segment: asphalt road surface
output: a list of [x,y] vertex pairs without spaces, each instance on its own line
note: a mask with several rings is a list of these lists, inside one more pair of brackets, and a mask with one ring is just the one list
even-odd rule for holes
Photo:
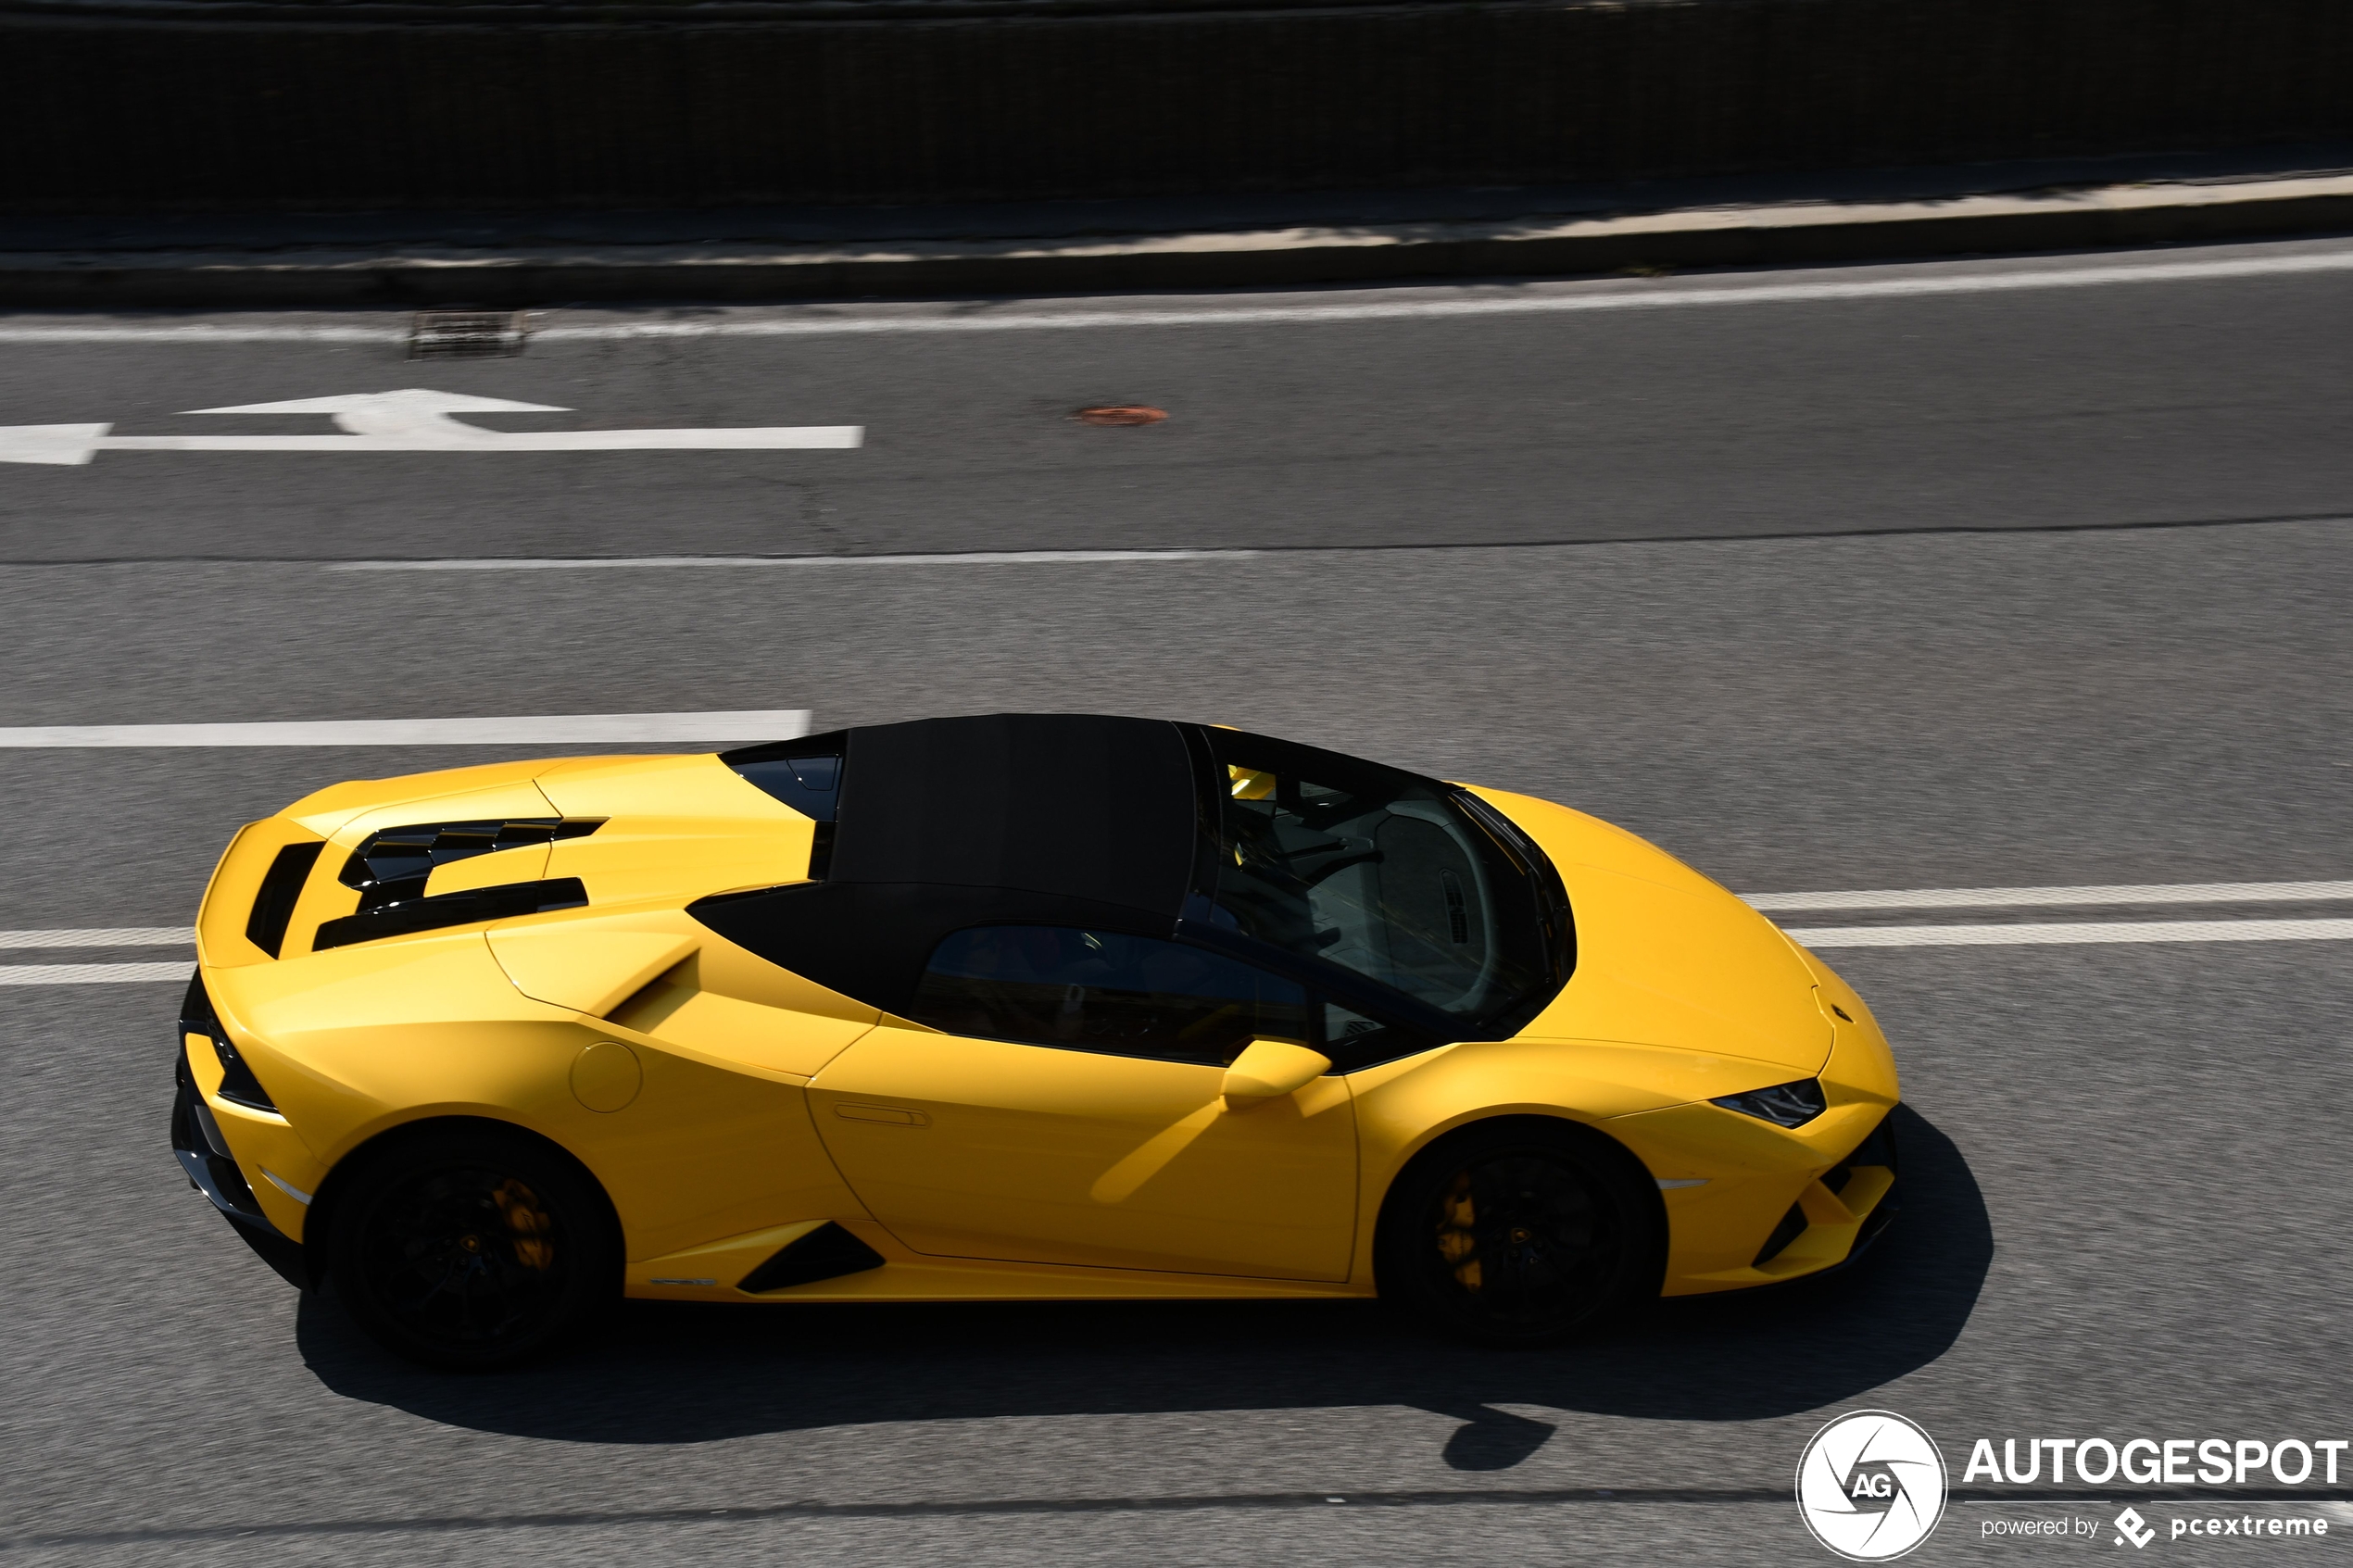
[[[219,342],[170,337],[178,319],[0,320],[0,423],[110,423],[117,433],[329,432],[321,416],[179,416],[184,409],[417,386],[569,407],[576,414],[464,416],[503,430],[862,423],[866,445],[837,451],[334,454],[101,451],[88,466],[0,466],[0,726],[810,708],[821,726],[1022,707],[1216,719],[1568,801],[1639,830],[1743,892],[2353,879],[2353,392],[2344,375],[2353,271],[2246,270],[2048,287],[1872,294],[1851,286],[2147,264],[2128,257],[1261,298],[555,316],[518,358],[407,363],[391,320],[212,318]],[[166,1148],[173,985],[0,985],[9,1202],[0,1208],[0,1561],[33,1562],[1557,1563],[1826,1563],[1788,1496],[1801,1446],[1831,1415],[1881,1407],[1922,1423],[1959,1474],[1975,1438],[2353,1438],[2347,1286],[2353,1277],[2353,942],[1877,948],[1831,954],[1894,1036],[1908,1099],[1905,1213],[1862,1265],[1774,1296],[1671,1303],[1598,1340],[1537,1355],[1466,1350],[1406,1332],[1369,1304],[630,1310],[598,1343],[519,1374],[461,1379],[396,1363],[269,1273],[184,1185]],[[0,748],[0,929],[180,924],[233,828],[320,783],[488,759],[483,748]],[[2336,1562],[2353,1537],[2353,1461],[2340,1475],[2244,1504],[2149,1499],[2147,1487],[1971,1485],[1913,1562],[2045,1562],[2102,1553],[2127,1501],[2155,1523],[2216,1512],[2328,1519],[2328,1540],[2151,1543],[2171,1561]],[[963,560],[351,571],[349,561],[918,553]],[[1448,316],[1446,305],[1703,288],[1797,295]],[[951,317],[1250,309],[1252,320],[940,331]],[[2162,263],[2353,257],[2353,245],[2165,252]],[[1146,402],[1170,418],[1138,429],[1076,424],[1079,405]],[[1987,1538],[1991,1520],[2095,1521],[2070,1540]],[[0,963],[177,956],[97,949],[0,954]],[[1191,550],[1138,558],[988,558],[987,552]],[[901,323],[890,331],[749,331],[813,320]],[[2142,915],[2353,914],[2320,905]],[[1356,302],[1357,319],[1258,319]]]

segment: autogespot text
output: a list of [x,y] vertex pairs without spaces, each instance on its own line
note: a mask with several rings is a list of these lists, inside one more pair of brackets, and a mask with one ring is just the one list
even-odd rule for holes
[[2023,1440],[2005,1438],[1998,1461],[1991,1439],[1980,1438],[1974,1444],[1961,1484],[1982,1479],[1997,1483],[2027,1484],[2044,1480],[2043,1467],[2047,1456],[2050,1485],[2071,1479],[2092,1485],[2120,1479],[2137,1485],[2276,1485],[2337,1484],[2341,1457],[2353,1440],[2138,1438],[2125,1440],[2039,1438]]

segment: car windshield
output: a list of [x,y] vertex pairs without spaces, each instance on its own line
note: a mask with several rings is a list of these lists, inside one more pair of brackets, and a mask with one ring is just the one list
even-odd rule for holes
[[1208,902],[1210,922],[1301,956],[1337,965],[1472,1025],[1491,1025],[1551,996],[1566,977],[1567,933],[1555,883],[1538,851],[1488,807],[1452,786],[1340,755],[1236,732],[1207,730],[1220,799],[1197,896]]

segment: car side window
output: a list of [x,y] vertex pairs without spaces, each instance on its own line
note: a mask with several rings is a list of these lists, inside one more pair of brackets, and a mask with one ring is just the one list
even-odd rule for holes
[[909,1011],[914,1020],[945,1032],[1106,1053],[1221,1066],[1228,1064],[1255,1038],[1310,1041],[1309,1002],[1303,987],[1233,959],[1169,941],[1091,929],[1030,925],[991,925],[953,933],[935,949]]

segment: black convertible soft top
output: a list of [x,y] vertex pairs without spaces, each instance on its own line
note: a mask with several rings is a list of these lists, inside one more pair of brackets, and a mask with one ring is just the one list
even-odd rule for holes
[[1121,716],[1001,714],[855,728],[721,754],[748,781],[817,820],[809,882],[698,899],[688,911],[711,929],[775,963],[861,1001],[905,1017],[934,950],[950,935],[987,924],[1075,927],[1183,941],[1290,976],[1368,1019],[1386,1020],[1434,1038],[1497,1037],[1519,1027],[1567,980],[1575,943],[1564,890],[1539,849],[1491,808],[1453,785],[1365,760],[1241,732]]
[[820,881],[699,900],[690,911],[713,931],[831,988],[897,1013],[904,1010],[933,948],[950,933],[980,923],[1077,923],[1165,937],[1173,930],[1188,887],[1199,825],[1196,773],[1184,731],[1171,721],[1089,715],[1002,714],[866,726],[723,754],[722,759],[752,783],[820,821]]
[[850,731],[829,879],[838,883],[910,883],[1032,890],[1175,917],[1187,886],[1196,830],[1195,780],[1181,731],[1168,721],[1075,715],[1001,714],[867,727]]

